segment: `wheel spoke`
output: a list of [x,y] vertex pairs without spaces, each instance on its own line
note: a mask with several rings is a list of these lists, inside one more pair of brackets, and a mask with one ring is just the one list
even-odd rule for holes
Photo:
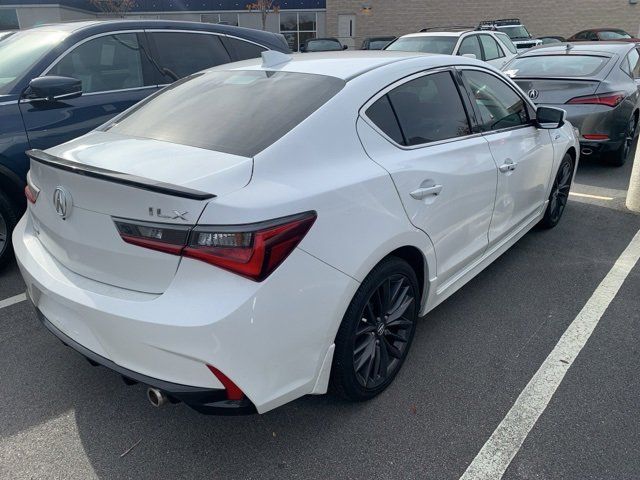
[[384,341],[386,349],[387,352],[392,356],[397,359],[401,358],[402,354],[402,352],[398,348],[393,345],[385,338]]
[[402,300],[398,307],[391,312],[389,316],[387,324],[389,325],[392,324],[404,314],[413,301],[414,299],[405,292],[405,294],[402,298]]
[[407,339],[402,336],[387,329],[385,333],[386,336],[389,337],[395,341],[399,341],[405,343],[407,342]]
[[387,343],[383,342],[380,346],[380,359],[378,373],[382,380],[386,379],[388,372],[390,360],[389,357],[389,352]]
[[374,350],[375,342],[372,336],[371,341],[365,342],[365,348],[361,350],[360,355],[356,358],[354,357],[354,364],[356,372],[360,372],[360,371],[367,363],[371,363],[372,356],[374,355]]
[[392,322],[388,322],[387,324],[387,328],[405,328],[410,327],[413,323],[413,322],[402,317],[402,318],[397,319]]
[[357,337],[362,335],[371,333],[375,331],[375,327],[372,323],[361,321],[356,331],[356,335]]

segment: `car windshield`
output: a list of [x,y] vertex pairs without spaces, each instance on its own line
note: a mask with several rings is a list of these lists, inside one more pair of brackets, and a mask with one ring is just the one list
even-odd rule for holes
[[530,35],[526,28],[522,25],[515,26],[502,26],[498,28],[502,31],[508,35],[512,39],[526,39],[530,38]]
[[332,51],[343,50],[342,45],[338,41],[330,40],[312,40],[306,43],[306,51],[310,52],[319,51]]
[[629,34],[624,31],[620,30],[611,30],[609,31],[603,31],[599,32],[599,37],[603,40],[611,40],[626,39],[633,38]]
[[532,56],[517,58],[510,63],[505,69],[505,73],[512,77],[580,77],[591,76],[597,72],[609,61],[609,57],[581,55],[550,55],[548,56]]
[[102,130],[135,137],[148,138],[223,152],[248,157],[252,157],[279,139],[309,116],[343,88],[345,82],[338,78],[321,75],[256,70],[258,71],[211,71],[190,76],[167,87],[157,95],[140,103],[123,116],[104,126]]
[[59,44],[68,34],[60,31],[27,30],[27,31],[18,32],[6,38],[0,42],[0,94],[4,94],[9,93],[16,82],[37,62],[52,48]]
[[458,37],[452,36],[416,36],[414,37],[404,37],[400,38],[386,47],[385,50],[413,52],[418,52],[452,55],[458,39]]

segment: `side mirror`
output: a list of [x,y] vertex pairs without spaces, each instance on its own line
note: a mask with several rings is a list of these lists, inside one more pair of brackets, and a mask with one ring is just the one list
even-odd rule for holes
[[51,76],[45,76],[32,79],[25,93],[25,97],[34,101],[56,101],[76,98],[82,95],[82,84],[80,80],[71,77]]
[[474,54],[470,54],[471,53],[467,54],[464,54],[461,56],[473,59],[477,59],[477,56]]
[[563,109],[541,106],[536,109],[536,123],[539,128],[546,129],[556,129],[561,127],[565,124],[566,113]]
[[348,48],[348,46],[347,45],[343,45],[342,48],[342,50],[347,50]]

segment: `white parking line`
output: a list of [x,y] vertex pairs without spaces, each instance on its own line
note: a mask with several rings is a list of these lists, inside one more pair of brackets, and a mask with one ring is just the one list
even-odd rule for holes
[[575,319],[569,326],[545,361],[524,389],[510,410],[463,474],[460,480],[501,479],[512,460],[518,452],[529,433],[547,406],[566,373],[593,332],[603,314],[619,290],[627,276],[640,258],[640,230],[635,236]]
[[570,192],[569,195],[571,196],[594,199],[610,201],[614,199],[613,197],[603,196],[588,194],[578,193],[574,192]]
[[21,293],[23,294],[16,295],[12,297],[2,300],[0,300],[0,309],[25,301],[27,299],[26,294],[27,293]]

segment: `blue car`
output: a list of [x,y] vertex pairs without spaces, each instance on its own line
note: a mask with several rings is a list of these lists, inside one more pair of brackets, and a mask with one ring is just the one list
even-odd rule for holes
[[11,233],[25,207],[23,192],[29,163],[24,152],[29,149],[46,149],[84,134],[166,85],[200,70],[221,64],[257,57],[266,49],[289,53],[290,49],[282,35],[232,26],[185,22],[141,20],[137,21],[97,21],[47,25],[15,33],[0,42],[0,268],[11,258]]

